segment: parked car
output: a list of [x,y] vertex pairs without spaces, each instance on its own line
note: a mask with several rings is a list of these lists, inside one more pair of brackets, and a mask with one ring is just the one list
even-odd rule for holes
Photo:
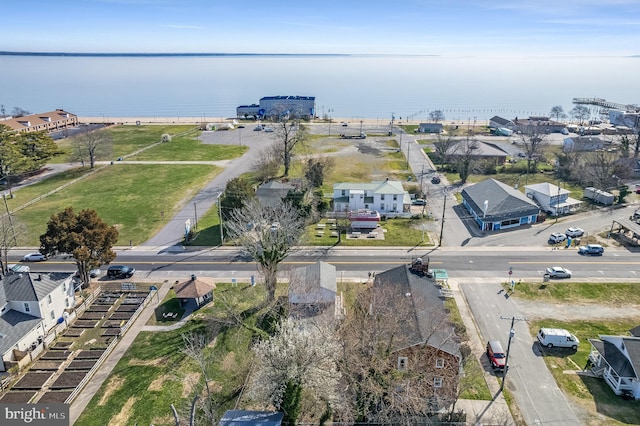
[[551,267],[546,269],[546,274],[551,278],[571,278],[571,271],[565,268],[557,266],[553,267]]
[[598,256],[603,254],[604,253],[604,249],[601,245],[595,244],[588,244],[585,246],[580,246],[578,250],[578,253],[582,255],[594,255]]
[[551,234],[548,240],[548,243],[551,244],[559,243],[564,241],[568,238],[567,237],[565,234],[559,233],[556,232]]
[[97,268],[89,271],[89,274],[90,278],[95,278],[99,276],[101,274],[101,270],[98,268]]
[[422,206],[423,206],[427,203],[426,202],[424,199],[416,198],[418,199],[414,199],[412,202],[413,205]]
[[34,252],[36,253],[30,253],[23,256],[22,261],[31,262],[35,262],[44,261],[46,260],[46,256],[38,252]]
[[491,364],[491,367],[495,370],[504,370],[506,358],[505,353],[499,341],[494,340],[487,342],[486,353]]
[[110,265],[107,271],[107,277],[119,279],[117,278],[128,278],[132,277],[135,272],[135,268],[132,268],[128,266],[122,265]]
[[437,184],[441,183],[441,180],[439,176],[433,176],[431,180],[432,185],[433,184]]
[[264,128],[260,125],[258,125],[252,130],[257,131],[262,131],[263,129]]
[[537,334],[537,338],[540,344],[549,348],[557,347],[570,348],[576,351],[580,343],[577,337],[564,329],[552,328],[541,328]]
[[264,132],[270,133],[268,132],[274,132],[274,130],[273,129],[269,127],[265,127],[264,130]]
[[565,235],[568,237],[574,238],[575,237],[579,237],[584,235],[584,230],[580,228],[576,227],[570,227],[565,231]]

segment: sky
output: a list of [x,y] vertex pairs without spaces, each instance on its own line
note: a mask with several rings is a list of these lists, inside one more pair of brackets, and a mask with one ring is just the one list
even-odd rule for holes
[[29,0],[3,2],[0,30],[0,51],[134,53],[275,53],[298,54],[381,54],[467,56],[626,56],[640,54],[640,1],[633,0],[325,0],[318,2],[282,0]]

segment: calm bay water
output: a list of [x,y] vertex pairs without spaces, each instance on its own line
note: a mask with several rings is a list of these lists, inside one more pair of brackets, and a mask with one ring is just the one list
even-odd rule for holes
[[640,73],[640,58],[603,57],[547,58],[516,58],[372,56],[251,56],[196,57],[78,57],[0,56],[0,102],[8,113],[16,106],[34,113],[62,108],[81,116],[142,117],[182,116],[233,117],[237,105],[257,103],[262,96],[285,95],[316,96],[317,115],[329,114],[333,117],[389,120],[392,115],[424,121],[429,111],[442,109],[447,120],[483,120],[495,115],[508,117],[549,114],[551,107],[560,105],[569,112],[574,97],[597,97],[624,104],[640,104],[640,86],[634,82]]

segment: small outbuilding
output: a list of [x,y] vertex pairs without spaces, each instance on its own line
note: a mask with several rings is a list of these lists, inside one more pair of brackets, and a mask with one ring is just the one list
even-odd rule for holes
[[212,279],[208,278],[198,278],[193,274],[189,280],[176,284],[173,288],[179,301],[180,307],[186,310],[190,304],[192,309],[196,310],[213,300],[213,291],[216,286]]

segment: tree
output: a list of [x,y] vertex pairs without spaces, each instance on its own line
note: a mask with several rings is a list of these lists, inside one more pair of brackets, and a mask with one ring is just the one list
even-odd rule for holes
[[19,107],[14,107],[11,114],[14,117],[21,117],[26,116],[31,114],[32,113],[28,111]]
[[279,323],[274,336],[257,344],[253,347],[256,362],[255,373],[251,380],[248,394],[252,399],[265,405],[273,405],[277,410],[285,412],[284,423],[295,424],[301,412],[303,398],[312,400],[311,404],[326,412],[334,409],[340,404],[339,385],[341,376],[337,368],[336,356],[341,352],[340,345],[334,333],[329,327],[308,323],[303,328],[289,317]]
[[578,120],[579,124],[583,124],[584,121],[589,118],[590,114],[589,109],[586,107],[582,105],[576,105],[570,112],[570,114],[572,118]]
[[436,123],[437,123],[440,121],[444,121],[445,119],[444,113],[440,110],[435,110],[430,112],[429,111],[429,115],[430,119]]
[[537,165],[544,152],[544,148],[549,144],[548,138],[548,134],[543,130],[542,126],[534,125],[527,125],[521,132],[519,136],[521,145],[526,156],[527,162],[527,173],[535,173],[537,170]]
[[257,180],[263,182],[271,180],[278,175],[281,165],[281,159],[282,157],[280,147],[276,144],[272,144],[263,148],[256,157],[256,161],[253,168]]
[[232,212],[237,209],[241,209],[247,200],[255,199],[255,192],[250,181],[243,177],[237,177],[228,181],[224,192],[224,196],[221,201],[221,207],[223,219],[225,222],[230,219]]
[[303,126],[296,120],[283,119],[275,125],[275,136],[283,165],[284,165],[284,177],[289,175],[294,148],[299,144],[303,144],[306,138],[306,132]]
[[476,162],[475,151],[478,147],[478,140],[467,135],[467,137],[458,142],[453,150],[455,155],[453,161],[462,183],[465,183],[470,174],[473,172],[474,163]]
[[40,251],[47,256],[63,253],[73,255],[81,278],[87,286],[89,282],[89,271],[102,265],[108,264],[115,259],[116,254],[112,249],[118,238],[118,231],[114,226],[110,226],[99,217],[95,210],[83,210],[77,215],[71,206],[61,212],[52,215],[48,223],[46,233],[40,236]]
[[325,176],[328,172],[332,168],[334,163],[332,158],[327,157],[321,158],[310,158],[305,165],[305,177],[309,184],[314,188],[319,188],[323,185]]
[[556,121],[558,121],[567,117],[567,115],[565,114],[562,106],[554,106],[553,108],[552,106],[550,113],[551,117],[555,117]]
[[256,198],[245,200],[241,209],[235,209],[229,213],[225,228],[230,239],[234,240],[247,251],[258,264],[258,268],[263,276],[267,290],[267,303],[274,302],[279,265],[286,258],[293,246],[297,244],[304,230],[304,222],[298,211],[287,202],[280,201],[272,205],[262,205]]
[[[210,388],[210,378],[208,373],[214,360],[211,352],[208,348],[209,343],[213,340],[204,333],[191,331],[191,332],[181,334],[184,345],[181,351],[196,364],[200,372],[200,377],[198,380],[198,386],[193,386],[195,393],[194,402],[191,407],[190,419],[194,419],[197,416],[195,410],[197,401],[202,393],[202,389],[206,390],[205,397],[199,407],[203,418],[200,420],[207,424],[216,424],[216,415],[212,392]],[[194,421],[189,423],[193,425]]]
[[618,156],[612,152],[600,151],[588,152],[584,157],[585,162],[582,168],[585,175],[584,178],[585,183],[604,190],[618,186],[618,178],[624,176],[625,168],[618,160]]
[[100,158],[106,158],[111,154],[112,139],[109,133],[101,130],[95,130],[93,131],[83,132],[73,137],[71,142],[74,150],[74,159],[81,161],[84,166],[86,160],[92,170],[95,166],[96,160]]
[[437,134],[434,143],[435,153],[441,165],[448,160],[448,153],[450,149],[456,142],[454,138],[452,129],[449,129],[446,134]]
[[8,270],[8,263],[9,265],[8,254],[9,250],[17,246],[17,237],[26,232],[26,227],[15,218],[11,213],[7,213],[0,218],[0,270],[5,274]]

